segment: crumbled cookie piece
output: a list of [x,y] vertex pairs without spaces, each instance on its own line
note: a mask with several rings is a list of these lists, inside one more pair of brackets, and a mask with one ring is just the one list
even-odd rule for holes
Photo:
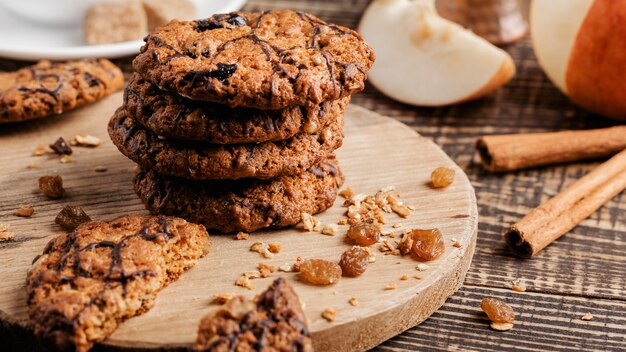
[[65,164],[67,163],[71,163],[75,162],[75,158],[73,156],[67,155],[62,155],[59,160],[60,162]]
[[493,330],[500,331],[506,331],[511,330],[514,326],[514,324],[512,323],[502,323],[492,322],[491,321],[490,326]]
[[274,254],[280,253],[282,250],[282,245],[279,243],[269,243],[267,247],[268,247],[269,252],[273,253]]
[[265,278],[271,276],[277,269],[276,267],[268,264],[263,263],[259,263],[258,265],[259,273],[260,271],[260,276],[261,278]]
[[421,263],[416,266],[416,270],[421,271],[425,271],[429,269],[430,267],[430,266],[424,263]]
[[336,224],[327,224],[322,227],[321,233],[325,235],[334,236],[338,231],[338,225]]
[[269,246],[266,244],[262,242],[256,242],[251,245],[250,250],[250,251],[259,253],[260,254],[264,256],[262,257],[268,258],[272,258],[274,254],[269,250]]
[[35,162],[31,161],[27,167],[29,169],[36,169],[38,168],[38,164]]
[[511,289],[514,291],[519,292],[525,292],[526,290],[526,286],[520,285],[512,285]]
[[196,343],[194,347],[194,351],[294,351],[309,352],[313,351],[311,336],[299,298],[291,286],[284,279],[280,278],[275,280],[269,288],[258,296],[253,301],[241,296],[232,298],[224,305],[208,313],[200,322]]
[[71,140],[70,144],[73,145],[86,147],[90,147],[94,148],[100,145],[102,142],[100,139],[94,136],[86,134],[80,134],[73,137],[75,138]]
[[320,231],[321,225],[320,221],[316,218],[310,214],[302,211],[301,215],[301,219],[303,226],[304,229],[310,232],[316,232]]
[[353,296],[349,299],[348,303],[353,306],[358,306],[358,302],[359,303],[357,298]]
[[21,207],[17,209],[14,213],[15,216],[22,217],[31,217],[34,213],[35,211],[33,207],[29,205],[27,206]]
[[393,282],[392,283],[388,283],[384,288],[384,290],[395,290],[397,288],[397,284]]
[[261,272],[257,270],[253,270],[255,271],[247,271],[243,273],[243,277],[244,276],[249,279],[253,279],[260,278],[261,276]]
[[255,287],[250,281],[248,277],[244,275],[242,275],[235,281],[235,285],[240,286],[246,288],[250,290],[254,289]]
[[90,45],[105,44],[121,42],[139,39],[148,33],[148,24],[146,12],[142,4],[137,1],[130,1],[126,2],[104,2],[93,5],[87,12],[84,18],[84,30],[86,43]]
[[236,236],[235,237],[236,240],[248,240],[249,238],[249,234],[244,232],[238,232]]
[[59,137],[54,143],[49,145],[50,148],[58,155],[71,155],[73,151],[63,138],[64,137]]
[[93,170],[96,172],[105,172],[109,169],[107,167],[102,165],[97,165],[99,166],[95,166]]
[[337,194],[345,199],[352,199],[355,193],[354,192],[348,185],[347,187],[346,187]]
[[55,219],[55,223],[59,224],[62,228],[66,230],[71,231],[75,229],[80,225],[86,222],[91,221],[91,219],[81,207],[75,206],[64,206],[62,210],[58,214]]
[[34,156],[43,156],[46,152],[46,147],[42,145],[38,145],[34,150],[32,154]]
[[323,311],[322,310],[321,316],[329,322],[332,322],[336,320],[337,313],[334,309],[330,308],[328,308]]
[[227,293],[219,293],[214,295],[212,300],[211,303],[216,304],[224,304],[226,303],[235,297],[235,295]]
[[591,321],[593,318],[593,316],[590,312],[586,312],[581,318],[581,320],[587,321]]
[[403,281],[409,280],[409,276],[405,274],[401,276],[400,280],[404,280]]
[[15,235],[14,233],[10,231],[10,224],[0,223],[0,242],[7,241],[12,239],[16,236]]
[[278,268],[279,271],[286,272],[291,272],[295,271],[294,268],[294,266],[288,263],[286,263],[282,265]]
[[51,199],[59,199],[63,197],[65,193],[65,189],[63,187],[63,179],[58,174],[54,176],[43,176],[39,178],[39,188],[43,194],[47,197]]
[[113,333],[122,321],[147,311],[152,305],[159,290],[174,281],[210,250],[210,239],[204,227],[189,223],[183,219],[160,216],[137,216],[120,217],[108,223],[93,221],[81,225],[74,231],[60,235],[49,242],[28,273],[26,282],[28,314],[36,335],[55,344],[59,350],[87,351],[96,343],[101,342]]

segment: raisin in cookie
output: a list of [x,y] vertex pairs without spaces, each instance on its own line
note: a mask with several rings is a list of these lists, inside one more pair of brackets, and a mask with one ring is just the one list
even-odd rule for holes
[[123,74],[117,66],[105,59],[98,60],[86,60],[70,61],[62,63],[53,63],[49,61],[41,61],[34,65],[12,72],[0,73],[0,122],[12,122],[38,118],[61,113],[98,100],[114,92],[123,88],[124,82]]
[[288,352],[294,351],[307,352],[312,352],[313,348],[311,336],[299,298],[292,287],[282,277],[275,280],[268,289],[256,297],[254,302],[242,296],[234,297],[221,307],[205,316],[200,323],[195,347],[195,351],[265,351]]
[[108,130],[113,142],[123,154],[147,169],[153,169],[163,174],[191,179],[234,179],[251,177],[265,179],[283,175],[300,173],[319,162],[341,146],[343,138],[343,116],[314,135],[298,134],[287,140],[258,143],[221,145],[213,144],[189,143],[162,139],[155,134],[137,125],[120,107],[109,123]]
[[337,192],[344,180],[335,158],[331,156],[320,164],[310,168],[302,174],[283,176],[268,180],[244,179],[233,181],[229,180],[209,181],[194,181],[164,176],[152,171],[140,171],[135,179],[135,191],[145,204],[146,208],[154,213],[179,216],[203,224],[208,228],[226,232],[242,231],[249,232],[268,227],[278,228],[297,224],[301,219],[301,212],[313,214],[320,213],[333,205]]
[[335,100],[362,90],[368,72],[376,55],[356,32],[347,28],[327,23],[309,14],[287,10],[273,10],[264,12],[219,14],[206,19],[182,22],[172,22],[158,29],[145,38],[146,43],[132,63],[136,71],[163,89],[174,91],[189,98],[211,101],[232,106],[242,106],[263,109],[276,109],[298,105],[314,106],[324,101]]
[[61,235],[48,243],[41,256],[36,258],[27,276],[28,313],[37,335],[51,341],[61,350],[88,351],[94,343],[102,341],[114,331],[123,320],[141,314],[150,309],[158,291],[169,283],[175,280],[211,249],[209,237],[203,226],[189,223],[182,219],[162,216],[124,216],[110,222],[91,221],[78,226],[74,232]]
[[135,121],[158,135],[172,139],[204,141],[210,143],[223,144],[247,143],[283,140],[292,137],[297,133],[313,134],[337,119],[342,114],[349,101],[349,97],[334,101],[324,102],[312,108],[298,107],[291,107],[278,110],[261,110],[246,108],[231,108],[225,105],[187,99],[177,94],[161,90],[155,85],[135,74],[131,78],[124,95],[126,113]]

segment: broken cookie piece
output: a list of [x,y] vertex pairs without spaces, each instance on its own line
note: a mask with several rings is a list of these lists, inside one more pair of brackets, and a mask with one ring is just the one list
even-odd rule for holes
[[87,351],[96,343],[102,341],[115,331],[122,321],[145,312],[150,309],[158,291],[176,279],[186,270],[193,266],[198,259],[208,253],[211,245],[205,228],[175,217],[130,215],[118,218],[110,222],[89,221],[77,227],[75,231],[58,236],[48,243],[42,254],[36,258],[27,276],[26,288],[27,292],[28,314],[37,335],[53,343],[61,350]]
[[211,312],[201,320],[195,347],[195,351],[253,351],[257,350],[272,351],[313,351],[312,342],[300,301],[292,287],[284,279],[280,278],[275,280],[271,286],[252,301],[241,296],[230,299],[225,305]]

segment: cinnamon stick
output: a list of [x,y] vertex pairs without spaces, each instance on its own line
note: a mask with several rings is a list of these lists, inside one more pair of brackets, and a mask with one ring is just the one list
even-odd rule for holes
[[504,234],[506,242],[517,256],[528,258],[536,254],[595,212],[599,208],[626,188],[626,149],[613,157],[568,187],[563,191],[545,203],[536,208],[518,222],[510,227]]
[[476,147],[481,157],[482,163],[485,169],[490,172],[501,172],[533,167],[537,166],[610,156],[626,148],[626,126],[618,126],[609,128],[590,130],[556,132],[550,133],[517,134],[485,136],[477,141]]

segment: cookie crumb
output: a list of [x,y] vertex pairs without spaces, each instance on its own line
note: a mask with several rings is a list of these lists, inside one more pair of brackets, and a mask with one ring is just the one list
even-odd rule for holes
[[586,312],[581,318],[581,320],[587,321],[591,321],[593,318],[593,316],[590,312]]
[[348,186],[338,193],[338,195],[345,199],[353,199],[351,198],[355,195],[354,191]]
[[268,246],[262,242],[256,242],[251,245],[250,250],[251,251],[256,252],[262,255],[266,258],[272,258],[274,254],[270,252]]
[[97,165],[99,166],[95,166],[93,170],[96,172],[105,172],[109,169],[107,167],[102,165]]
[[526,290],[526,286],[520,285],[512,285],[511,289],[514,291],[519,292],[525,292]]
[[514,324],[512,323],[503,323],[491,322],[490,327],[495,330],[498,331],[506,331],[511,330],[514,326]]
[[288,263],[286,263],[282,265],[278,268],[279,271],[286,272],[293,272],[294,270],[294,266]]
[[255,286],[251,283],[250,284],[249,278],[245,276],[241,276],[236,280],[235,285],[240,286],[246,288],[250,290],[254,289]]
[[261,278],[265,278],[270,276],[277,270],[276,267],[268,264],[263,263],[259,263],[257,266],[259,270],[260,276]]
[[398,223],[397,223],[393,225],[392,224],[392,228],[396,228],[396,229],[401,227],[402,225]]
[[404,205],[400,203],[392,203],[391,206],[392,211],[401,217],[406,218],[410,216],[410,212],[409,208]]
[[244,232],[240,232],[235,236],[235,240],[248,240],[249,238],[249,234]]
[[358,306],[359,303],[356,297],[352,296],[349,300],[348,303],[353,306],[355,307]]
[[269,252],[276,254],[281,252],[282,250],[282,245],[278,243],[270,243],[269,242],[268,247]]
[[43,156],[46,152],[46,147],[43,145],[38,145],[34,150],[32,154],[34,156]]
[[71,145],[90,147],[94,148],[100,145],[101,144],[101,140],[97,137],[86,134],[78,134],[70,141]]
[[405,274],[406,275],[404,275],[399,279],[404,281],[409,280],[409,276]]
[[321,316],[329,322],[331,322],[335,321],[337,313],[334,309],[330,308],[326,308],[321,314]]
[[14,232],[9,231],[11,225],[3,223],[0,223],[0,242],[4,241],[8,241],[14,238],[15,236]]
[[339,225],[344,225],[348,224],[348,219],[342,218],[344,219],[340,219],[337,223]]
[[75,160],[76,159],[72,156],[68,155],[63,155],[60,159],[59,158],[60,162],[65,164],[68,163],[73,163]]
[[458,241],[456,241],[453,243],[453,247],[458,248],[462,248],[462,244]]
[[32,161],[31,161],[27,167],[29,169],[37,169],[39,167],[37,163]]
[[247,271],[243,273],[243,277],[244,276],[249,279],[253,279],[260,278],[261,276],[261,272],[257,270],[253,270],[255,271]]
[[321,224],[319,220],[310,214],[302,211],[301,216],[301,220],[303,224],[303,228],[308,231],[311,232],[319,232],[321,227]]
[[214,295],[212,300],[211,303],[216,304],[224,304],[231,300],[234,296],[233,294],[225,293],[219,293]]
[[425,271],[429,269],[431,267],[426,264],[422,263],[421,263],[416,266],[416,270],[421,271]]
[[397,287],[396,283],[391,283],[387,284],[384,288],[384,290],[395,290]]
[[338,229],[338,225],[336,224],[327,224],[323,226],[321,233],[325,235],[333,236],[337,233]]
[[61,155],[70,155],[72,154],[72,150],[71,148],[62,137],[59,137],[54,143],[49,145],[49,146],[56,154]]
[[15,216],[22,217],[31,217],[34,213],[35,211],[33,207],[29,205],[27,206],[21,207],[17,209],[14,213]]
[[39,178],[39,188],[43,194],[47,197],[51,199],[58,199],[63,197],[65,193],[65,189],[63,187],[63,181],[60,175],[53,176],[43,176]]
[[422,278],[422,276],[416,275],[414,275],[413,278],[417,280],[421,280]]

